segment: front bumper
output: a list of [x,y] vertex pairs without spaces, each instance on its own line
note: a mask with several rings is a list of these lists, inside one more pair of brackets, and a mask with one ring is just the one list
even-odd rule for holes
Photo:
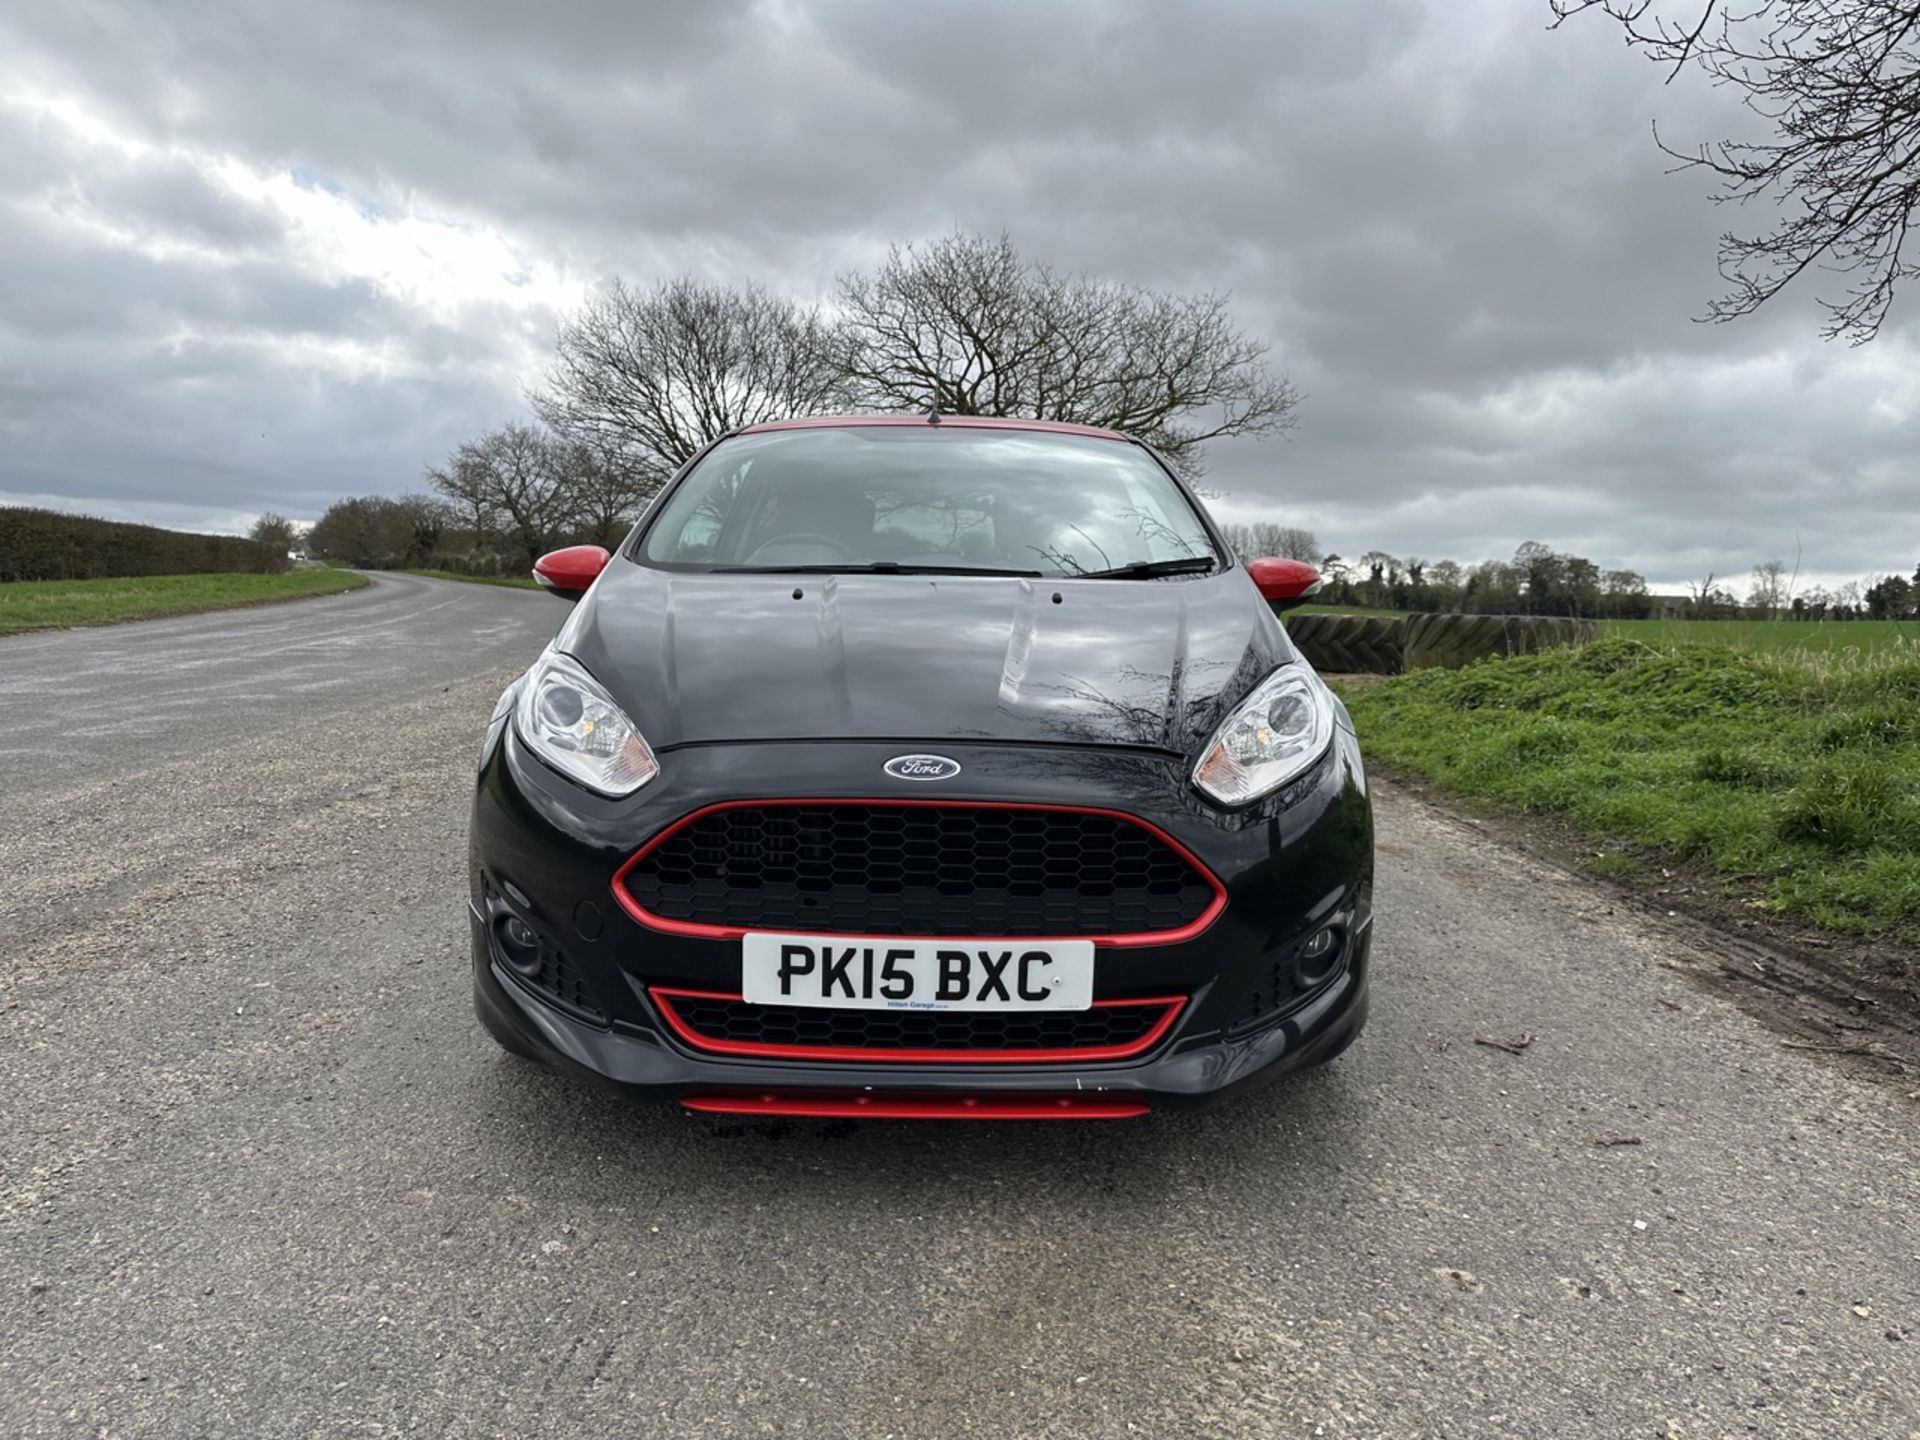
[[[659,780],[626,801],[607,801],[574,787],[527,754],[508,730],[493,746],[481,771],[471,826],[471,923],[476,1009],[505,1048],[653,1100],[680,1098],[699,1108],[727,1108],[728,1097],[879,1094],[924,1097],[1124,1097],[1152,1104],[1194,1103],[1257,1075],[1275,1076],[1329,1059],[1351,1042],[1366,1020],[1371,936],[1372,828],[1364,772],[1350,734],[1341,729],[1326,760],[1282,794],[1242,811],[1220,812],[1188,788],[1182,766],[1156,754],[999,746],[940,747],[962,763],[961,777],[938,787],[941,798],[976,802],[1108,807],[1147,820],[1193,852],[1225,886],[1229,902],[1201,935],[1179,942],[1097,950],[1096,999],[1178,994],[1190,997],[1169,1035],[1136,1059],[1097,1063],[857,1063],[730,1057],[701,1052],[668,1029],[648,993],[651,986],[738,990],[739,941],[671,934],[641,924],[613,900],[613,876],[636,850],[683,815],[717,800],[870,797],[887,788],[879,766],[902,745],[862,743],[700,746],[673,751]],[[579,988],[562,993],[525,980],[505,963],[496,928],[510,914],[565,956]],[[1345,930],[1343,959],[1329,976],[1274,1003],[1272,976],[1304,938],[1330,922]],[[1249,1011],[1265,989],[1267,1011]]]

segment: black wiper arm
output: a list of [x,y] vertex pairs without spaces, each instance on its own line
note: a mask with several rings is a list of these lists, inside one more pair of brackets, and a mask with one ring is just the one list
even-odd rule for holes
[[1208,556],[1192,556],[1153,561],[1135,561],[1109,569],[1082,573],[1067,578],[1092,579],[1119,579],[1150,578],[1172,575],[1210,572],[1217,568],[1217,560]]
[[715,567],[719,573],[757,574],[830,573],[861,574],[915,574],[968,575],[1041,578],[1041,571],[986,567],[913,564],[891,561],[875,561],[765,566],[737,566]]

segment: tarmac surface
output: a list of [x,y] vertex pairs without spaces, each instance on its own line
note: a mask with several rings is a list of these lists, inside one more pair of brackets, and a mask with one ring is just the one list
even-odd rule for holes
[[0,1364],[0,1436],[763,1436],[1920,1437],[1920,1084],[1857,1075],[1781,1039],[1690,976],[1712,958],[1670,929],[1399,790],[1382,787],[1373,1022],[1335,1066],[1194,1112],[1105,1125],[731,1124],[631,1106],[500,1054],[471,1018],[464,910],[464,819],[478,739],[495,696],[565,618],[557,601],[532,593],[384,575],[366,592],[263,609],[0,641]]

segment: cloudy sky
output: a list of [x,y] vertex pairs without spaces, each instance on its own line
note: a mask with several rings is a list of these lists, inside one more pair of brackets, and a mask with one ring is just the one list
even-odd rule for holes
[[1679,141],[1741,130],[1729,97],[1663,78],[1598,22],[1548,32],[1545,0],[1335,0],[1225,4],[742,0],[293,4],[0,1],[0,499],[211,529],[240,529],[265,507],[310,519],[338,495],[419,489],[421,469],[474,431],[521,416],[558,318],[604,277],[758,279],[810,300],[899,240],[1003,227],[1035,258],[1153,287],[1222,290],[1308,396],[1294,438],[1216,447],[1209,461],[1222,517],[1308,524],[1331,549],[1478,559],[1534,538],[1669,583],[1803,553],[1803,573],[1838,580],[1920,562],[1920,369],[1911,292],[1873,346],[1821,343],[1810,293],[1733,327],[1693,323],[1715,288],[1714,237],[1728,220],[1696,177],[1666,174],[1648,125]]

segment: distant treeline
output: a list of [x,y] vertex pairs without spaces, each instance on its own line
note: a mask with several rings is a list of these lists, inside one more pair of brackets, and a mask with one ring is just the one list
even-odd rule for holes
[[1403,611],[1613,619],[1661,618],[1835,620],[1920,618],[1920,565],[1912,575],[1872,575],[1831,588],[1796,584],[1796,573],[1778,559],[1756,564],[1744,597],[1710,573],[1676,595],[1652,596],[1642,575],[1630,569],[1603,569],[1589,559],[1536,542],[1521,544],[1511,561],[1488,560],[1469,566],[1450,559],[1404,558],[1373,549],[1351,561],[1323,550],[1312,530],[1272,522],[1223,526],[1229,542],[1242,557],[1277,556],[1312,562],[1323,574],[1322,604]]
[[25,507],[0,507],[0,581],[114,578],[169,574],[285,571],[289,566],[286,539],[265,540],[193,533]]
[[477,576],[530,575],[533,559],[547,550],[574,543],[618,544],[632,520],[623,516],[614,527],[585,525],[560,517],[522,527],[503,528],[496,517],[482,510],[482,527],[463,522],[461,512],[437,496],[412,494],[395,498],[380,496],[350,497],[332,503],[303,539],[307,553],[314,558],[357,569],[427,568]]

